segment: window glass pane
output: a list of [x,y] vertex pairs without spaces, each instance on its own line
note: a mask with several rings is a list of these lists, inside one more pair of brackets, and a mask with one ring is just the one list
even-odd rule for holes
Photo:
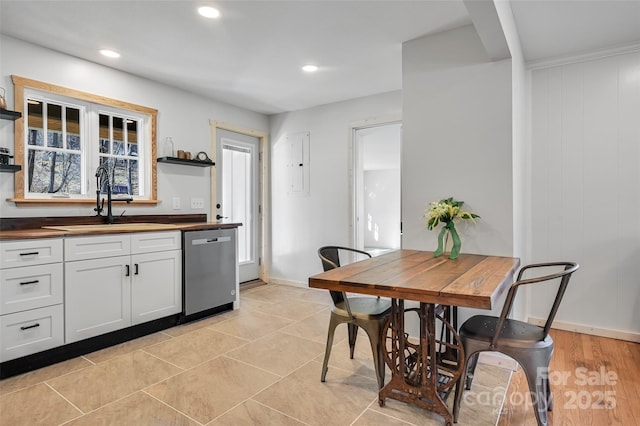
[[28,184],[29,192],[36,193],[60,193],[81,194],[81,182],[80,155],[48,151],[34,150],[28,150]]
[[99,153],[104,154],[109,152],[109,140],[107,139],[100,139],[100,144]]
[[80,110],[76,108],[66,107],[66,117],[65,126],[67,137],[67,149],[76,150],[80,150]]
[[103,114],[99,114],[99,127],[100,149],[99,153],[110,153],[109,144],[110,137],[110,133],[109,116]]
[[124,144],[124,122],[123,118],[119,117],[112,117],[113,125],[113,154],[120,155],[125,155]]
[[81,140],[79,135],[77,135],[67,134],[67,148],[70,150],[75,150],[79,151],[81,148]]
[[28,128],[29,132],[28,137],[28,145],[43,146],[43,133],[42,102],[30,99],[29,98],[27,103],[28,115]]
[[47,138],[47,144],[49,147],[62,148],[62,141],[61,137],[62,125],[62,107],[59,105],[48,103],[47,106],[47,129],[48,133]]
[[129,172],[130,186],[131,190],[130,195],[136,195],[136,196],[140,195],[140,166],[138,160],[128,160],[129,166]]
[[119,159],[115,161],[115,168],[113,190],[113,194],[120,194],[139,195],[138,170],[138,162],[134,160]]
[[38,146],[42,146],[43,144],[43,130],[41,129],[31,129],[31,127],[28,131],[28,144],[31,145]]
[[128,147],[127,151],[127,155],[133,156],[137,156],[138,154],[137,141],[138,143],[138,122],[134,120],[127,120],[127,143]]
[[62,137],[61,133],[49,130],[48,133],[47,142],[47,146],[57,148],[62,148]]

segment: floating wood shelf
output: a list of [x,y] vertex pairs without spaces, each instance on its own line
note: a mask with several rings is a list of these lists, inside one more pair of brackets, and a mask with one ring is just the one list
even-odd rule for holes
[[11,120],[15,120],[23,116],[20,112],[11,111],[11,110],[0,109],[0,118],[2,119]]
[[173,157],[161,157],[157,159],[157,163],[167,163],[185,165],[189,166],[206,167],[210,167],[216,164],[212,161],[203,161],[192,159],[184,159]]
[[14,173],[22,169],[20,165],[16,165],[0,164],[0,172],[5,172]]

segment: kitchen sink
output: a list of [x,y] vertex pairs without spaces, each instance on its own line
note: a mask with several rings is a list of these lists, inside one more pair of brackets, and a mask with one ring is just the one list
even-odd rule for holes
[[142,231],[149,230],[154,230],[177,229],[179,226],[172,224],[148,223],[118,223],[114,224],[97,224],[75,225],[67,225],[45,226],[41,227],[44,229],[58,230],[62,231],[71,232],[106,231],[131,230],[138,230]]

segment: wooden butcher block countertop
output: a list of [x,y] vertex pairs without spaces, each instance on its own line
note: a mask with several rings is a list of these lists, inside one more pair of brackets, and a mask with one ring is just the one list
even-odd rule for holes
[[185,231],[234,228],[243,225],[239,223],[206,222],[206,214],[203,221],[196,221],[182,222],[178,220],[167,223],[167,218],[160,218],[156,221],[143,222],[137,221],[135,217],[129,218],[132,222],[120,222],[112,224],[96,223],[73,223],[78,221],[73,217],[66,220],[57,217],[59,223],[55,223],[55,218],[48,218],[40,223],[41,227],[36,227],[37,220],[27,219],[32,226],[18,224],[9,229],[5,226],[0,232],[0,240],[13,240],[43,238],[49,238],[65,236],[94,235],[100,235],[118,233],[153,232],[176,230]]

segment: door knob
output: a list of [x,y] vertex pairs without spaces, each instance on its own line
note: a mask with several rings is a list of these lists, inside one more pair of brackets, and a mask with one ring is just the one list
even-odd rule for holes
[[228,218],[229,217],[222,216],[218,214],[217,216],[216,214],[216,218],[217,220],[224,219]]

